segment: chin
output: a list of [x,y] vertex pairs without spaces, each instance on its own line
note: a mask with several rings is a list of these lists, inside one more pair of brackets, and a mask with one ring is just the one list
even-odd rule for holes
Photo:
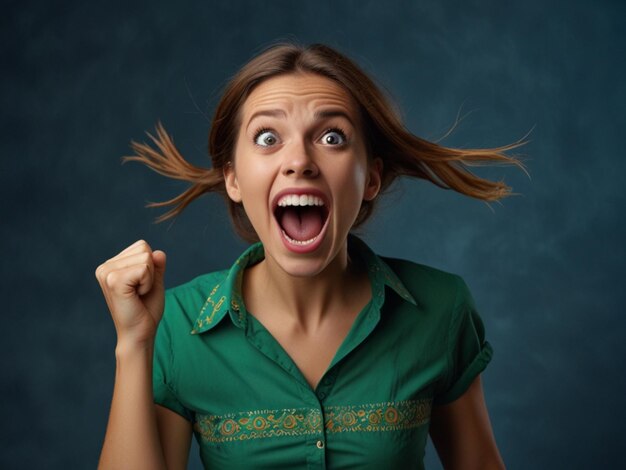
[[324,271],[328,263],[325,263],[320,260],[291,259],[278,263],[284,272],[290,276],[300,278],[312,278]]

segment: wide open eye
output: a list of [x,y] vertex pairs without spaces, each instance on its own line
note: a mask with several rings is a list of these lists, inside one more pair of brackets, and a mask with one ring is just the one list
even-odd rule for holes
[[321,139],[322,144],[326,145],[337,146],[342,145],[346,143],[346,137],[344,132],[340,129],[336,128],[332,128],[325,131]]
[[274,131],[264,128],[259,130],[255,133],[254,142],[255,144],[262,147],[269,147],[274,145],[278,142],[278,138]]

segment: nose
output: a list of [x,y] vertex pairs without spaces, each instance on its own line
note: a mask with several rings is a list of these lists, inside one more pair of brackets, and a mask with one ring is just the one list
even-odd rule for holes
[[310,148],[309,150],[303,141],[299,141],[284,149],[285,153],[282,172],[286,176],[306,177],[310,178],[319,175],[319,170],[312,157]]

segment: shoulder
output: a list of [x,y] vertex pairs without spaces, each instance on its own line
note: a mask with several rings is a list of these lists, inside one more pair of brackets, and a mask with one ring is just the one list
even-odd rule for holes
[[169,325],[172,327],[187,328],[191,329],[208,297],[220,287],[228,275],[229,270],[222,270],[200,275],[182,284],[166,289],[165,294],[165,304],[163,316],[161,322]]
[[427,308],[434,307],[449,309],[462,302],[464,297],[469,294],[466,283],[460,275],[410,260],[379,256],[387,264],[418,303]]

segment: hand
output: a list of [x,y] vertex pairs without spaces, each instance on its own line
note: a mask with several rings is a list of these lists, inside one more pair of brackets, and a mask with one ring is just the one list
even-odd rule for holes
[[99,266],[94,272],[102,290],[115,325],[118,341],[118,346],[129,343],[133,345],[146,343],[153,340],[164,309],[164,287],[163,280],[166,263],[166,254],[162,251],[157,250],[153,252],[148,243],[143,240],[139,240]]

